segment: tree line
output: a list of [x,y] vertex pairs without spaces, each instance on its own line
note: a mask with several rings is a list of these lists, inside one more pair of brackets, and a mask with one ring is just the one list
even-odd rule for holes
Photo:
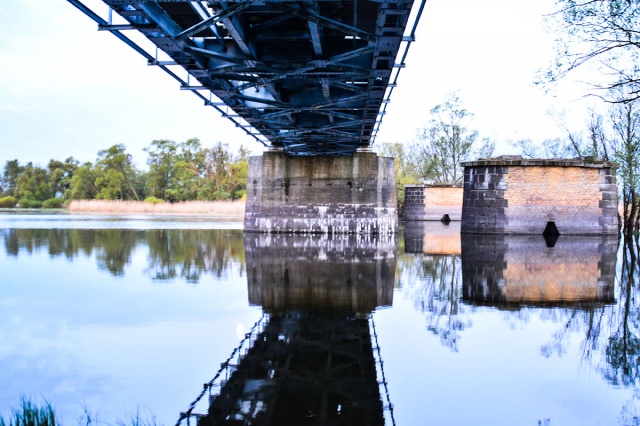
[[179,143],[169,140],[155,140],[146,148],[148,171],[138,169],[123,144],[117,144],[98,152],[96,161],[81,163],[72,156],[63,161],[51,159],[45,167],[29,162],[21,165],[17,159],[6,162],[0,179],[0,207],[60,207],[70,200],[133,200],[155,202],[176,202],[196,200],[205,201],[242,199],[246,192],[249,150],[241,146],[237,152],[232,151],[227,144],[219,143],[210,148],[204,148],[196,137]]

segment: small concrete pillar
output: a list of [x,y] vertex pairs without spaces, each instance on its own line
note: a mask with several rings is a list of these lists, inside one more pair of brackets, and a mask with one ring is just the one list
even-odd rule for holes
[[250,158],[244,226],[245,231],[270,233],[377,234],[394,234],[398,226],[394,163],[392,158],[378,157],[374,152],[358,152],[351,156],[322,156],[292,157],[280,151],[269,151],[260,156]]
[[461,219],[463,192],[462,184],[416,184],[405,186],[405,200],[403,212],[403,219],[406,221],[440,221],[447,215],[449,220],[458,221]]
[[485,234],[541,234],[554,225],[560,235],[572,234],[585,235],[614,235],[618,233],[618,218],[616,185],[610,162],[590,161],[583,159],[523,159],[519,156],[505,156],[494,159],[473,161],[464,163],[464,187],[461,232]]

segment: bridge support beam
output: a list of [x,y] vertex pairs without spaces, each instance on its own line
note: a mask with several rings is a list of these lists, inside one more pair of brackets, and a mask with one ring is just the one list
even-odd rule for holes
[[352,156],[326,156],[292,157],[280,151],[269,151],[260,156],[250,157],[246,208],[244,224],[245,231],[269,233],[304,233],[345,234],[349,233],[384,234],[394,233],[398,225],[396,191],[393,158],[379,157],[374,152],[357,152]]

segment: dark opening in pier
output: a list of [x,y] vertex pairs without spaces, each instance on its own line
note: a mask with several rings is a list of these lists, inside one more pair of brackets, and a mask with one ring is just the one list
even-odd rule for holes
[[555,221],[548,221],[542,235],[544,237],[547,247],[554,247],[557,240],[560,235],[560,233],[556,226]]

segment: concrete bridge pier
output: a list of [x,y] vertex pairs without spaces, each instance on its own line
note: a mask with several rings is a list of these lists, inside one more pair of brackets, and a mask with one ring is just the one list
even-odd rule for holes
[[244,231],[268,233],[293,233],[306,234],[311,233],[334,234],[394,234],[398,225],[396,191],[393,158],[381,157],[370,151],[359,151],[350,156],[290,156],[282,151],[267,151],[262,156],[250,157]]

